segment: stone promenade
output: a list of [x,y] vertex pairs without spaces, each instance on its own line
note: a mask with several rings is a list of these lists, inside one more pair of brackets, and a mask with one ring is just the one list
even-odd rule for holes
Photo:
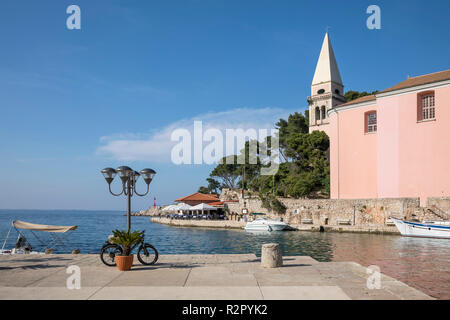
[[[131,271],[121,272],[114,267],[108,267],[102,264],[98,255],[54,255],[8,255],[0,256],[0,299],[158,299],[219,300],[228,299],[233,300],[248,299],[255,300],[266,299],[270,300],[305,299],[387,299],[391,300],[404,299],[432,299],[421,292],[385,275],[381,275],[381,289],[367,289],[368,272],[366,268],[354,262],[318,262],[309,256],[283,257],[283,268],[265,269],[260,266],[260,260],[254,254],[234,255],[162,255],[155,266],[142,266],[136,259]],[[72,275],[67,272],[67,267],[77,265],[81,272],[81,289],[67,289],[67,279]]]

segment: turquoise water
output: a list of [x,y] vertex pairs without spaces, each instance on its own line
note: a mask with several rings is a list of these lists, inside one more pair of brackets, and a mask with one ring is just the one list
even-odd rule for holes
[[[355,261],[365,266],[378,265],[382,272],[419,289],[432,296],[450,300],[450,240],[438,239],[409,238],[392,235],[385,235],[303,232],[278,232],[254,234],[239,230],[226,230],[172,227],[149,222],[149,217],[132,217],[132,229],[146,230],[146,241],[154,245],[161,254],[204,254],[251,253],[260,254],[260,248],[263,243],[274,242],[281,244],[283,255],[308,255],[320,261]],[[55,253],[67,253],[74,249],[80,249],[82,253],[98,253],[103,243],[114,228],[126,228],[126,218],[123,211],[78,211],[0,210],[0,231],[1,247],[13,219],[42,224],[65,225],[78,225],[78,229],[70,237],[70,250],[56,248]],[[39,244],[28,231],[24,231],[34,250],[39,251]],[[17,235],[12,228],[10,239],[4,248],[13,248]]]

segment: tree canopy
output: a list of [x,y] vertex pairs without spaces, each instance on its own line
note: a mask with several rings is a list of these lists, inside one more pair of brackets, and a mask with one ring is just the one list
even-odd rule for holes
[[363,92],[353,91],[350,90],[345,93],[344,96],[347,100],[347,102],[366,96],[371,95],[373,95],[379,92],[378,90],[372,92],[368,92],[364,91]]
[[[328,159],[329,139],[323,131],[315,131],[309,134],[309,115],[307,110],[305,114],[297,113],[291,114],[287,120],[281,119],[275,124],[279,132],[278,136],[280,161],[278,172],[274,175],[261,175],[261,169],[267,165],[267,157],[271,157],[273,153],[270,136],[266,138],[264,142],[257,142],[256,154],[257,164],[250,164],[250,142],[246,141],[245,148],[240,151],[240,156],[245,156],[245,163],[237,164],[238,155],[230,156],[234,164],[227,164],[225,157],[214,169],[207,180],[209,186],[200,188],[199,192],[210,193],[222,188],[240,188],[259,193],[261,197],[269,196],[298,197],[329,197],[329,163]],[[271,199],[266,202],[278,207],[275,200]]]

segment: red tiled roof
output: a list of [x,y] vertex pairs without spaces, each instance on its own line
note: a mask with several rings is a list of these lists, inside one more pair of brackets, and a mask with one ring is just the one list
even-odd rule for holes
[[450,80],[450,68],[449,70],[443,71],[438,72],[424,75],[410,78],[396,85],[381,92],[382,93],[408,88],[421,85],[437,82],[448,80]]
[[[445,70],[447,71],[443,71],[429,74],[410,78],[390,88],[384,90],[379,93],[384,93],[403,89],[437,82],[448,80],[450,80],[450,70]],[[376,95],[368,95],[348,102],[343,104],[341,104],[335,107],[337,109],[347,106],[365,102],[374,101],[376,100]]]
[[176,202],[187,201],[206,201],[219,200],[218,197],[218,195],[214,194],[205,194],[197,192],[197,193],[192,194],[175,200]]

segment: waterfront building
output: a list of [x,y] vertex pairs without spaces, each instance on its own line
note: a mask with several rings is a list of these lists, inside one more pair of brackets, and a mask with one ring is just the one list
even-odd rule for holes
[[312,84],[312,95],[309,99],[310,103],[310,131],[321,130],[327,133],[330,138],[330,183],[332,199],[355,199],[419,197],[424,206],[428,197],[450,197],[450,70],[409,78],[402,82],[378,93],[348,102],[342,96],[344,88],[328,34],[326,34]]
[[220,200],[217,194],[205,194],[197,192],[196,193],[183,197],[180,198],[175,200],[175,202],[189,204],[187,205],[194,206],[203,203],[207,204],[216,203],[220,201]]

